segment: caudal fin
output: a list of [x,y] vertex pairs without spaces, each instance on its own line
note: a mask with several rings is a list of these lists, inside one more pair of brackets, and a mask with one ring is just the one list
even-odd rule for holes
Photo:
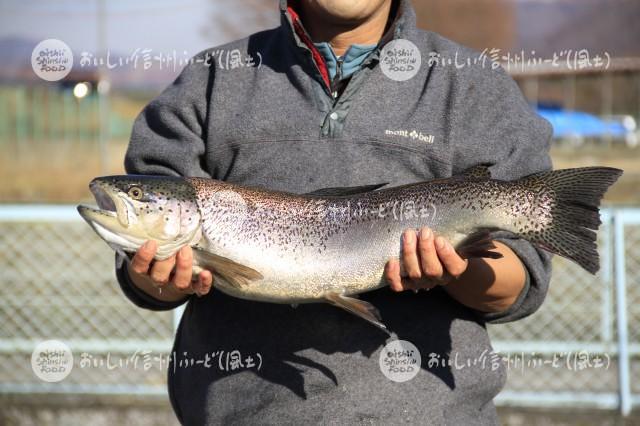
[[623,171],[615,168],[605,167],[588,167],[582,168],[564,169],[531,175],[518,182],[537,193],[537,217],[530,217],[529,225],[519,233],[532,242],[551,252],[573,260],[586,270],[594,274],[599,270],[599,260],[597,248],[597,229],[600,224],[599,207],[603,196],[607,190],[621,175]]

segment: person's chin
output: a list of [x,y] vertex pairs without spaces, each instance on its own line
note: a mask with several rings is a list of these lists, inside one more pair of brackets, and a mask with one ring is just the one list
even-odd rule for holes
[[359,0],[361,1],[351,0],[346,1],[342,1],[326,2],[326,5],[319,1],[317,5],[318,5],[324,15],[337,23],[352,24],[357,24],[367,21],[375,12],[375,10],[371,10],[371,6],[367,0]]

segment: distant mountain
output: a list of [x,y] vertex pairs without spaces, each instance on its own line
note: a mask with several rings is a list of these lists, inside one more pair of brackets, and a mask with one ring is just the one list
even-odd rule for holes
[[[31,84],[44,82],[33,72],[31,64],[32,51],[41,40],[32,40],[23,38],[9,37],[0,39],[0,83],[24,83]],[[166,68],[160,69],[156,61],[151,68],[144,70],[141,64],[142,59],[140,58],[136,69],[131,65],[119,66],[108,71],[109,78],[114,88],[158,89],[165,87],[177,77],[180,69]],[[75,81],[79,79],[95,79],[97,74],[97,67],[92,65],[82,67],[78,64],[82,53],[74,50],[74,67],[66,79]],[[110,52],[111,63],[117,63],[117,58],[130,56],[132,53],[123,54],[118,52]]]
[[31,53],[38,43],[27,39],[12,37],[0,39],[0,81],[8,82],[25,79],[36,81],[37,76],[31,71],[30,76],[25,75],[25,69],[31,70],[31,57]]
[[23,56],[25,51],[32,51],[37,43],[26,39],[14,37],[0,39],[0,51],[2,55],[1,59],[3,66],[9,65],[20,62],[29,63],[30,59],[30,53],[28,57]]

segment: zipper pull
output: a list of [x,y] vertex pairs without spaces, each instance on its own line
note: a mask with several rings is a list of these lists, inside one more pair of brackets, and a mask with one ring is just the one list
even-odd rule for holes
[[336,66],[336,74],[331,84],[331,90],[333,98],[336,99],[338,96],[338,88],[339,84],[342,79],[342,75],[343,71],[342,68],[344,60],[344,59],[345,58],[341,57],[337,59]]

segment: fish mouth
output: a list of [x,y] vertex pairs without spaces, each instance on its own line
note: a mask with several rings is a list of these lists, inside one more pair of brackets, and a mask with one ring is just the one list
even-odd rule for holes
[[90,183],[89,187],[97,203],[97,208],[86,205],[82,205],[78,206],[78,211],[83,218],[93,226],[96,222],[100,225],[113,231],[117,231],[128,227],[130,223],[129,216],[129,207],[126,202],[119,197],[103,187],[96,179]]
[[134,251],[142,243],[140,238],[131,234],[129,212],[129,204],[115,194],[108,185],[98,180],[93,180],[89,186],[98,206],[79,205],[77,209],[82,218],[93,228],[95,232],[112,246],[115,250]]
[[104,189],[94,182],[90,183],[90,189],[95,199],[98,206],[101,210],[115,214],[117,213],[117,206],[112,198]]

